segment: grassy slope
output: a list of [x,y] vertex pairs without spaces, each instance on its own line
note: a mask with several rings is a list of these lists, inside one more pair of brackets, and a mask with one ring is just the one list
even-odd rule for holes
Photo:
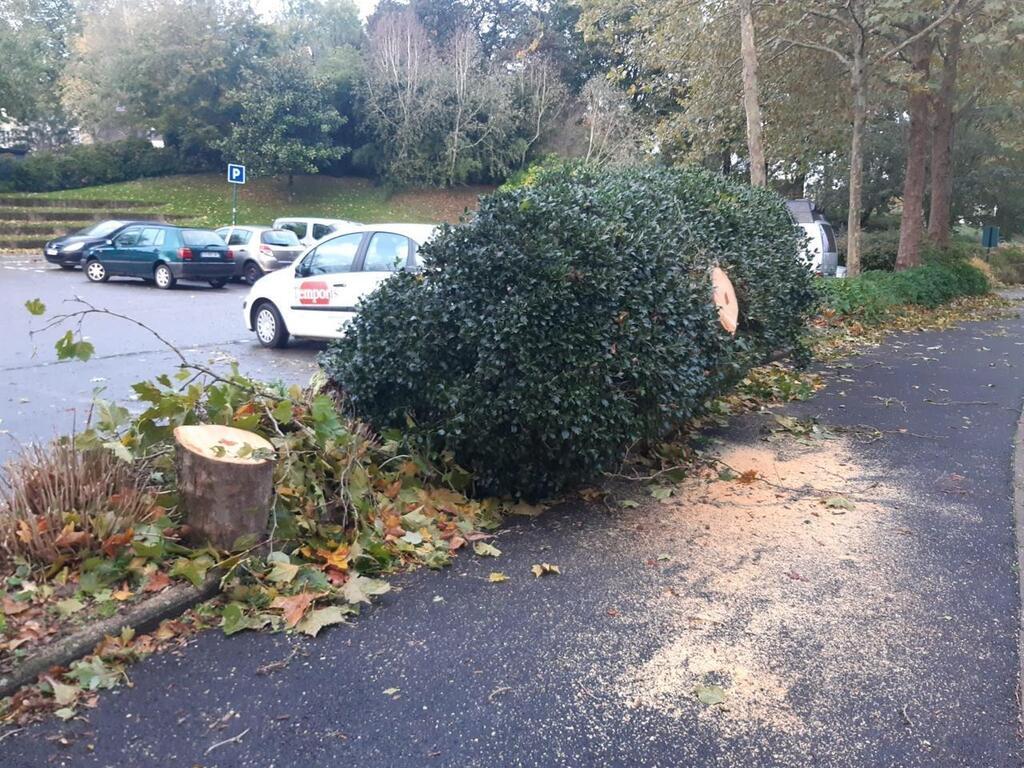
[[[364,179],[317,176],[297,176],[290,195],[285,178],[253,180],[240,188],[238,217],[241,224],[268,224],[278,216],[297,215],[350,219],[368,223],[388,221],[425,222],[456,221],[465,208],[475,208],[477,196],[491,190],[484,187],[467,187],[450,190],[412,190],[389,195],[386,190]],[[132,200],[144,207],[166,204],[162,212],[189,216],[192,224],[214,227],[230,223],[231,191],[222,174],[198,174],[147,179],[130,182],[31,195],[37,198],[110,200]]]

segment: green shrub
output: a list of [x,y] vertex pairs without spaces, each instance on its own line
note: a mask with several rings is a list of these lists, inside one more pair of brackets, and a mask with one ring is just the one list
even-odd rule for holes
[[202,163],[183,156],[174,148],[156,149],[146,140],[131,139],[117,142],[74,146],[59,152],[39,152],[28,155],[24,160],[4,163],[0,168],[0,184],[13,191],[30,192],[42,192],[113,183],[148,177],[205,170]]
[[855,278],[821,280],[825,305],[841,316],[854,317],[871,322],[881,321],[893,308],[912,305],[934,308],[961,296],[986,294],[989,289],[988,281],[981,271],[963,261],[952,261],[947,264],[931,264],[897,273],[867,272]]
[[[455,460],[475,473],[480,491],[538,497],[586,480],[617,463],[633,443],[662,434],[700,410],[708,399],[777,349],[795,346],[816,298],[808,268],[800,262],[798,233],[778,196],[704,172],[661,169],[602,170],[584,165],[541,171],[528,184],[485,197],[476,216],[460,227],[448,228],[421,250],[428,264],[421,275],[398,274],[365,301],[345,337],[321,357],[325,370],[356,410],[378,428],[408,427],[413,439],[454,452]],[[710,271],[717,263],[728,271],[736,287],[742,312],[736,337],[721,330],[711,298]]]
[[1014,285],[1024,283],[1024,245],[1005,245],[981,257],[987,260],[994,275],[1000,282]]

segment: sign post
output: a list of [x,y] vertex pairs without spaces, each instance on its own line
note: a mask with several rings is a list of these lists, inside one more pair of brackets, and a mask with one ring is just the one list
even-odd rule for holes
[[987,258],[992,248],[997,247],[999,243],[999,236],[1000,232],[999,227],[989,225],[983,227],[982,234],[982,245],[987,251]]
[[227,175],[227,180],[232,186],[232,216],[231,225],[235,227],[237,218],[237,209],[238,187],[245,184],[246,176],[246,169],[244,165],[238,164],[228,164]]

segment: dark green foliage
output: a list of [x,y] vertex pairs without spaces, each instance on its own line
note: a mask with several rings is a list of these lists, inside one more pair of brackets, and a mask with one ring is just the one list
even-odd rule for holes
[[[412,438],[453,452],[456,460],[475,474],[480,491],[538,497],[586,480],[618,463],[629,446],[681,424],[750,366],[798,342],[806,316],[817,300],[808,269],[798,259],[798,235],[779,197],[702,171],[639,169],[608,171],[577,165],[543,172],[528,185],[499,192],[483,200],[478,215],[460,227],[448,228],[422,251],[428,263],[423,275],[398,275],[365,301],[346,338],[327,351],[321,361],[335,385],[344,391],[353,407],[379,428],[410,425]],[[710,271],[717,263],[727,270],[736,286],[741,308],[740,329],[735,338],[721,330],[711,298]]]
[[22,161],[0,158],[0,190],[10,191],[39,192],[68,189],[133,180],[140,178],[205,170],[200,164],[172,148],[156,149],[146,140],[126,140],[116,142],[74,146],[60,152],[40,152],[30,154]]
[[988,281],[982,272],[964,261],[951,261],[945,264],[931,264],[897,273],[867,272],[856,278],[821,280],[825,305],[841,316],[855,317],[871,322],[880,321],[895,308],[912,305],[934,308],[961,296],[986,294],[989,289]]
[[[898,225],[894,228],[872,231],[863,231],[861,237],[862,247],[861,268],[863,272],[874,271],[894,272],[899,243],[899,232]],[[939,248],[925,240],[921,247],[921,255],[923,264],[945,264],[966,261],[975,256],[981,255],[976,243],[956,239],[944,248]],[[846,238],[842,237],[839,242],[841,260],[845,265]]]

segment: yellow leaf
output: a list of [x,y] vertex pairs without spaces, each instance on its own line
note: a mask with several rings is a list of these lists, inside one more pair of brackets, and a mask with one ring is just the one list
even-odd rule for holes
[[112,598],[117,601],[125,601],[129,599],[133,596],[133,592],[129,590],[124,589],[120,589],[112,593]]
[[559,566],[547,563],[542,563],[540,564],[536,564],[531,567],[531,572],[537,577],[554,574],[555,575],[560,575],[560,570]]
[[328,566],[344,571],[348,569],[349,547],[345,544],[341,544],[335,550],[318,549],[316,552],[317,556],[323,559]]
[[504,582],[508,580],[508,576],[501,572],[491,572],[488,577],[488,581],[491,583],[500,583]]

